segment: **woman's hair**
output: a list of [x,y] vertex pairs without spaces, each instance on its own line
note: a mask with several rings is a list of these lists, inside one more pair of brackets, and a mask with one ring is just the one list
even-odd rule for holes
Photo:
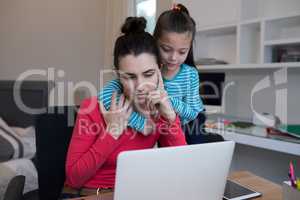
[[118,37],[115,43],[114,52],[114,65],[117,70],[119,69],[119,62],[121,58],[127,55],[132,55],[137,56],[143,53],[147,53],[153,55],[156,59],[158,65],[160,63],[159,56],[159,51],[157,46],[156,41],[152,35],[145,31],[147,20],[143,17],[128,17],[125,21],[121,28],[122,35]]
[[170,10],[168,10],[164,12],[160,15],[158,19],[153,33],[154,37],[157,41],[162,35],[162,34],[170,32],[181,33],[189,32],[192,34],[192,38],[191,47],[189,51],[186,59],[184,63],[193,66],[195,66],[194,62],[193,51],[193,42],[195,37],[196,27],[195,21],[193,19],[189,14],[188,10],[185,6],[181,4],[177,4]]

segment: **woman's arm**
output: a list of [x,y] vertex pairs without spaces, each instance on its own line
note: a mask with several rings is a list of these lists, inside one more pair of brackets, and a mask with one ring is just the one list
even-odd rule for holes
[[[66,181],[68,185],[75,188],[79,188],[83,186],[85,182],[95,175],[96,171],[101,167],[108,157],[118,146],[121,142],[121,140],[116,140],[106,131],[106,127],[96,99],[93,103],[97,105],[92,105],[90,100],[84,100],[80,108],[77,116],[76,123],[74,128],[72,138],[69,147],[66,162]],[[84,111],[88,111],[85,114]]]
[[179,117],[177,116],[175,120],[176,121],[170,122],[162,117],[161,116],[158,122],[157,121],[156,131],[160,134],[159,141],[160,145],[163,147],[173,146],[177,146],[186,145],[186,142],[184,134],[181,128]]
[[[120,93],[122,90],[121,83],[118,81],[120,80],[113,80],[103,87],[98,96],[99,101],[101,101],[106,109],[109,110],[111,103],[111,97],[114,92],[116,92]],[[140,132],[144,132],[144,128],[146,123],[146,118],[142,115],[136,112],[132,112],[132,114],[131,114],[128,122],[128,126]]]
[[201,99],[199,93],[199,76],[197,70],[192,69],[190,74],[188,84],[186,95],[181,101],[179,98],[174,97],[170,97],[170,101],[176,113],[180,116],[181,120],[182,123],[185,124],[190,121],[196,118],[199,113],[199,112],[203,111],[204,107]]

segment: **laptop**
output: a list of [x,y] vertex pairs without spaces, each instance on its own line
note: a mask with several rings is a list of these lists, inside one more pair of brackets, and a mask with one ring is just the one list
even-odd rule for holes
[[167,199],[178,200],[186,199],[193,200],[205,199],[208,200],[221,200],[223,197],[227,177],[235,144],[229,140],[228,142],[223,142],[174,147],[161,148],[124,152],[119,155],[117,162],[116,183],[115,187],[114,200],[169,200]]

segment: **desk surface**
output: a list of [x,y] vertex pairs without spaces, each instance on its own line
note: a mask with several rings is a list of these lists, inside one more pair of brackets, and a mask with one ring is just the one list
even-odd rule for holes
[[[260,197],[254,199],[256,200],[282,200],[282,191],[281,186],[271,182],[267,180],[257,176],[249,172],[245,171],[237,171],[229,175],[229,179],[235,181],[252,189],[262,193],[263,195]],[[98,196],[90,196],[88,197],[72,199],[73,200],[98,200],[100,199],[96,197]],[[103,195],[101,196],[101,200],[113,200],[112,195],[113,194],[106,194],[108,195]]]
[[240,172],[235,172],[231,174],[230,173],[229,179],[233,180],[239,183],[259,192],[263,194],[260,198],[255,198],[255,200],[282,200],[282,190],[281,186],[276,184],[272,182],[257,176],[249,172],[245,171],[238,171]]

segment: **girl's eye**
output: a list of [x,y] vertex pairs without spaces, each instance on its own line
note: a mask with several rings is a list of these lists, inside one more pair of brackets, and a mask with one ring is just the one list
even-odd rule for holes
[[186,52],[179,52],[180,55],[182,55],[186,54]]
[[170,52],[171,50],[172,49],[168,49],[164,47],[161,47],[164,52]]

